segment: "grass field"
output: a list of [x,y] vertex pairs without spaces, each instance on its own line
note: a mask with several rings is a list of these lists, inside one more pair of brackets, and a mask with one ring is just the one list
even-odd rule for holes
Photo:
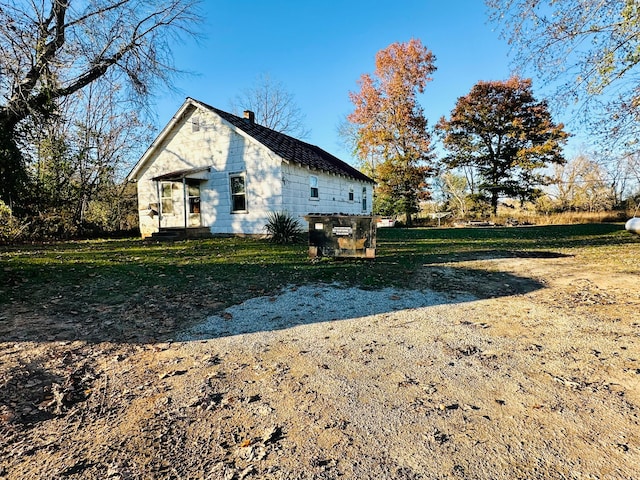
[[[0,247],[0,478],[14,479],[195,478],[326,479],[511,478],[636,478],[640,457],[640,343],[639,307],[640,237],[625,231],[621,223],[501,228],[380,229],[375,260],[309,260],[306,245],[280,246],[258,239],[222,238],[150,245],[138,239],[70,242]],[[361,308],[368,301],[377,309]]]
[[306,245],[275,245],[265,240],[244,238],[220,238],[156,244],[147,244],[138,239],[81,241],[0,247],[0,303],[12,302],[28,296],[31,305],[46,304],[54,299],[59,304],[83,302],[116,305],[136,294],[174,298],[207,298],[221,306],[227,306],[259,293],[271,292],[284,285],[320,282],[340,282],[347,285],[374,288],[386,286],[411,287],[412,275],[423,264],[445,264],[467,260],[507,257],[517,255],[571,254],[578,249],[586,256],[608,255],[613,267],[625,272],[625,264],[634,260],[625,258],[625,244],[640,243],[640,237],[629,234],[621,224],[590,224],[583,225],[505,228],[407,229],[379,229],[377,243],[377,258],[373,260],[344,260],[326,259],[315,264],[308,259]]

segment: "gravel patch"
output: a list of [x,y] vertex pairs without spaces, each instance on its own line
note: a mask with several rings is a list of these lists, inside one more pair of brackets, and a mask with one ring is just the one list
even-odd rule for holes
[[177,339],[181,341],[199,340],[264,331],[281,330],[295,326],[364,317],[379,314],[472,300],[475,297],[453,298],[428,290],[423,291],[386,288],[381,290],[366,290],[334,284],[308,286],[290,286],[285,288],[277,295],[252,298],[239,305],[232,306],[219,315],[209,317],[203,322],[192,327]]
[[0,477],[10,480],[29,478],[177,478],[294,480],[351,479],[410,480],[439,478],[510,479],[637,478],[640,455],[638,380],[640,376],[637,275],[597,274],[578,259],[568,259],[564,265],[539,263],[539,258],[500,263],[501,270],[543,281],[546,287],[505,295],[500,279],[481,278],[482,284],[496,289],[494,298],[463,296],[413,290],[365,290],[333,284],[283,288],[277,295],[256,298],[235,306],[183,333],[183,338],[197,341],[130,344],[71,342],[0,342],[3,358],[0,379]]

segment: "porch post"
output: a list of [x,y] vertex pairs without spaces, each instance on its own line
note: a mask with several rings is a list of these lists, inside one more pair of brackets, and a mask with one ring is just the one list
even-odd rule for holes
[[188,226],[187,209],[187,194],[186,177],[183,177],[182,181],[183,185],[183,193],[184,215],[184,220],[185,236],[186,234],[186,230]]
[[163,212],[162,211],[162,201],[160,193],[160,181],[156,179],[156,188],[158,203],[158,231],[160,231],[161,227],[161,221]]

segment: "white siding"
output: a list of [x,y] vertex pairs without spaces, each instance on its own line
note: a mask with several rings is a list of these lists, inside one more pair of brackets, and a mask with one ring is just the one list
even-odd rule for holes
[[[158,203],[157,185],[151,178],[170,172],[186,169],[211,166],[207,180],[201,184],[201,225],[210,227],[212,233],[264,233],[267,212],[282,209],[282,190],[280,161],[259,144],[237,133],[216,115],[208,111],[193,110],[188,112],[158,147],[152,159],[138,176],[138,197],[140,213],[140,227],[142,236],[147,236],[158,230],[159,218],[149,216],[149,204]],[[231,200],[229,174],[235,172],[246,172],[247,213],[231,214]],[[184,227],[183,190],[179,184],[179,191],[173,192],[177,207],[174,214],[165,216],[162,220],[162,226]],[[198,119],[199,131],[192,131],[192,122],[194,117]]]
[[[261,144],[245,135],[237,132],[212,111],[193,108],[188,108],[172,129],[167,133],[137,174],[141,234],[145,237],[158,230],[159,223],[164,227],[184,227],[184,191],[180,182],[174,185],[174,214],[163,216],[161,223],[158,216],[150,216],[149,205],[159,203],[157,184],[152,178],[175,171],[211,166],[211,171],[197,174],[204,179],[200,185],[201,226],[209,227],[212,233],[263,234],[268,214],[274,211],[286,210],[300,219],[302,225],[307,225],[301,217],[310,213],[328,213],[371,214],[372,185],[352,179],[306,168],[296,164],[285,162]],[[232,208],[229,175],[234,173],[245,173],[245,180],[247,209],[246,213],[231,213]],[[310,197],[309,175],[315,175],[318,179],[319,196],[316,200]],[[362,188],[367,188],[367,212],[362,211]],[[353,189],[354,199],[349,201],[349,189]],[[199,128],[192,128],[195,122]]]
[[[283,181],[283,205],[285,209],[300,219],[302,224],[307,225],[301,217],[310,213],[330,214],[334,213],[357,214],[371,214],[372,185],[358,180],[311,169],[295,164],[283,163],[282,169]],[[317,199],[311,197],[309,176],[315,175],[318,179],[319,194]],[[367,193],[367,206],[366,211],[362,211],[362,199],[363,187]],[[349,200],[349,192],[353,188],[354,198],[353,202]]]

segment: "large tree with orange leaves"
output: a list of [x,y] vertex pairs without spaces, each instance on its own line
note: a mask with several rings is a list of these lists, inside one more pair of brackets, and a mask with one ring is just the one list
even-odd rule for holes
[[534,98],[531,80],[514,76],[506,81],[482,81],[473,86],[469,95],[459,98],[449,120],[442,118],[437,126],[443,134],[445,146],[451,154],[443,161],[449,168],[470,167],[477,171],[481,179],[480,190],[486,194],[495,215],[500,196],[517,197],[524,200],[534,197],[545,180],[540,170],[549,165],[564,163],[561,148],[568,138],[563,125],[553,123],[546,101],[538,101]]
[[419,40],[413,39],[405,43],[394,43],[376,54],[374,75],[363,74],[359,80],[360,92],[350,92],[350,98],[356,108],[346,119],[355,126],[356,140],[356,151],[361,160],[370,162],[373,157],[371,174],[378,183],[376,195],[387,207],[386,213],[402,213],[406,215],[407,223],[411,224],[412,214],[418,211],[418,201],[429,196],[426,180],[433,169],[426,163],[432,158],[431,139],[423,109],[417,102],[417,95],[424,92],[425,86],[431,79],[430,75],[436,70],[434,63],[435,57]]

